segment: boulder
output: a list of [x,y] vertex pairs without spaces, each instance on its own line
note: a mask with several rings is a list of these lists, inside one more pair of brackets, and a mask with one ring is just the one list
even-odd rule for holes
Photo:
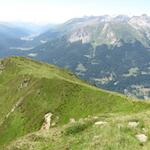
[[105,121],[99,121],[94,123],[96,124],[94,125],[104,125],[108,123]]
[[136,137],[141,143],[147,142],[148,138],[145,134],[137,134]]
[[41,130],[48,130],[51,126],[51,121],[52,113],[49,113],[45,114],[44,118],[44,122],[41,128]]
[[76,122],[74,118],[70,118],[70,123],[75,123]]
[[128,125],[128,127],[132,128],[136,128],[139,124],[139,122],[129,122]]

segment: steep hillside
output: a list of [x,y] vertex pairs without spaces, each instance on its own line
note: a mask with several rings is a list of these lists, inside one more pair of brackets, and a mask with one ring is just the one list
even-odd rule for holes
[[[62,24],[44,26],[39,28],[34,25],[26,24],[14,25],[0,24],[0,57],[4,57],[14,55],[30,57],[39,60],[65,68],[70,70],[81,78],[90,82],[101,88],[122,93],[128,96],[137,97],[141,99],[150,99],[150,28],[150,17],[146,15],[128,17],[121,15],[113,17],[107,15],[103,16],[88,16],[80,18],[73,18]],[[29,35],[24,33],[28,29],[31,33]],[[36,31],[40,30],[41,32],[33,32],[33,26]],[[4,29],[5,34],[2,34],[2,25]],[[37,35],[42,32],[44,33]]]
[[73,72],[81,78],[95,84],[100,87],[109,90],[111,90],[123,93],[127,95],[144,99],[150,99],[150,84],[149,80],[150,70],[150,27],[149,25],[150,21],[150,17],[146,15],[129,17],[120,15],[116,17],[104,16],[95,16],[79,18],[75,18],[68,21],[63,24],[57,26],[54,30],[50,30],[36,38],[37,41],[42,41],[41,45],[31,50],[26,52],[25,55],[40,60],[66,68],[67,68]]
[[0,129],[0,146],[6,145],[10,142],[18,137],[25,135],[34,131],[38,131],[42,126],[44,119],[45,114],[52,113],[53,115],[52,120],[55,125],[56,126],[60,127],[65,124],[68,123],[71,118],[77,119],[88,117],[89,115],[94,116],[98,114],[110,113],[125,114],[131,114],[144,111],[150,109],[150,104],[137,101],[133,101],[125,96],[110,92],[101,90],[82,81],[76,78],[73,74],[66,71],[57,67],[39,62],[33,61],[33,60],[21,57],[12,57],[1,60],[0,65]]
[[109,47],[108,45],[101,45],[94,48],[90,43],[83,43],[79,41],[72,43],[68,42],[64,38],[60,39],[56,39],[52,41],[40,46],[36,49],[27,53],[33,54],[34,59],[36,59],[57,65],[61,67],[67,68],[73,72],[81,78],[97,85],[102,88],[111,90],[123,93],[127,95],[134,96],[144,99],[149,99],[150,95],[150,85],[149,81],[150,69],[150,52],[149,48],[145,48],[141,43],[137,41],[134,43],[126,43],[122,42],[123,44],[118,47],[118,46]]

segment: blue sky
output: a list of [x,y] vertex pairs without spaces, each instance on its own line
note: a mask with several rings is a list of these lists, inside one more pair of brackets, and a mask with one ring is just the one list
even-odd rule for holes
[[65,21],[71,18],[78,17],[93,15],[107,15],[105,14],[112,15],[124,14],[129,16],[136,15],[146,14],[150,15],[150,0],[0,0],[0,21],[22,21],[40,23],[60,23]]

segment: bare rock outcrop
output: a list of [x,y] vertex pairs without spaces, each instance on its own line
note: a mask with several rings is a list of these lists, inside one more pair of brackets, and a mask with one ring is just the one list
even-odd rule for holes
[[26,88],[28,85],[30,81],[30,79],[24,79],[21,84],[19,88],[19,89]]
[[41,130],[49,130],[51,126],[51,121],[52,113],[49,113],[45,114],[44,118],[44,122],[41,128]]
[[5,67],[2,62],[1,60],[0,63],[0,73],[2,73],[5,68]]

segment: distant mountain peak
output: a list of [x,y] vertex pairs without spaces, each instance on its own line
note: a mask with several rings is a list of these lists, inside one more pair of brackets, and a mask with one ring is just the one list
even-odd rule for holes
[[148,15],[144,14],[143,15],[130,17],[126,15],[111,16],[107,15],[99,16],[85,16],[81,18],[75,18],[68,21],[61,26],[61,30],[64,30],[64,34],[67,35],[69,41],[71,42],[82,41],[82,43],[92,43],[95,45],[99,45],[103,44],[112,45],[116,44],[119,45],[115,42],[122,40],[125,42],[132,42],[137,40],[141,42],[144,46],[149,47],[149,44],[148,39],[150,42],[150,18]]

